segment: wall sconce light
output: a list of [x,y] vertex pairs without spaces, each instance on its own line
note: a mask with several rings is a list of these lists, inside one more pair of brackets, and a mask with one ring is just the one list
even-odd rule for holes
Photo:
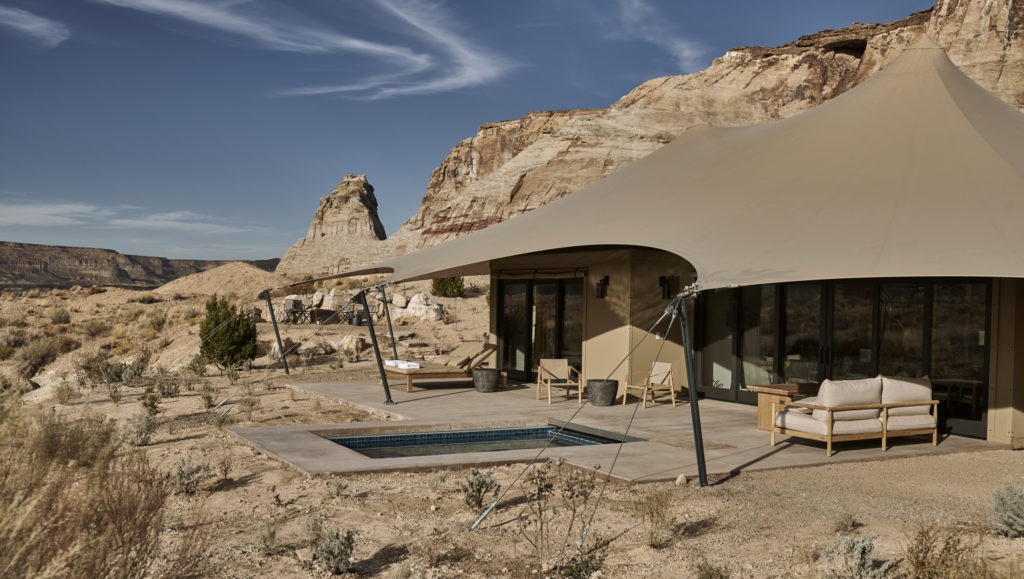
[[609,276],[606,275],[597,282],[596,287],[596,297],[602,299],[607,296],[607,290],[610,282],[609,280]]
[[658,279],[658,283],[661,290],[661,296],[663,300],[668,300],[671,296],[671,285],[668,278],[665,276],[660,276]]

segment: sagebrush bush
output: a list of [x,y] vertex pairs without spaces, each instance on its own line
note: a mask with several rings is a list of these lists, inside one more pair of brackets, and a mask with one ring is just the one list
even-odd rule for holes
[[459,298],[463,297],[465,292],[464,277],[447,277],[445,278],[437,278],[431,281],[431,294],[440,297]]
[[993,528],[997,534],[1005,535],[1011,538],[1016,538],[1024,536],[1024,488],[1011,481],[1007,481],[1004,487],[993,492]]
[[134,302],[142,304],[151,304],[156,303],[161,301],[158,297],[151,293],[147,292],[128,300],[131,302]]
[[202,353],[198,353],[190,359],[187,365],[187,369],[198,377],[204,377],[206,374],[208,361]]
[[63,335],[45,339],[40,339],[29,344],[20,349],[17,356],[20,361],[18,368],[18,373],[21,377],[29,379],[45,366],[55,361],[58,356],[76,349],[82,344],[73,339]]
[[459,490],[463,495],[464,503],[478,511],[483,505],[484,500],[487,494],[493,494],[495,497],[500,491],[501,485],[495,480],[493,472],[489,470],[483,471],[473,468],[463,483],[459,483]]
[[828,563],[829,567],[825,575],[828,579],[880,579],[890,575],[897,563],[896,559],[891,559],[877,566],[873,557],[875,551],[874,540],[876,535],[872,533],[868,535],[856,537],[837,535],[831,546],[824,549],[822,555]]
[[635,498],[630,504],[632,512],[642,520],[645,527],[647,544],[654,548],[660,548],[668,544],[672,537],[674,519],[670,512],[672,504],[672,492],[666,489],[660,489]]
[[240,313],[236,307],[227,300],[213,296],[206,304],[206,316],[200,327],[200,334],[202,338],[201,352],[206,359],[222,368],[256,358],[257,340],[256,324],[251,317]]
[[830,521],[830,531],[834,534],[850,535],[859,525],[852,514],[848,512],[841,512],[833,515]]
[[729,579],[731,573],[727,565],[718,566],[702,558],[695,564],[694,574],[695,579]]
[[170,379],[162,379],[157,382],[157,391],[162,398],[171,398],[179,396],[180,392],[180,385],[176,380]]
[[77,387],[63,379],[61,382],[54,387],[54,395],[59,404],[66,406],[73,400],[79,398],[81,395]]
[[325,571],[336,574],[344,573],[353,568],[350,561],[354,547],[356,531],[346,529],[342,530],[331,528],[321,537],[314,550],[314,559],[318,567]]
[[157,426],[157,420],[147,412],[141,412],[132,416],[127,420],[122,428],[121,434],[122,438],[127,444],[138,447],[147,446],[156,430]]
[[52,324],[69,324],[71,321],[71,315],[65,308],[55,308],[49,312],[49,318]]
[[5,344],[0,344],[0,361],[5,361],[11,358],[16,352],[16,348],[12,346]]
[[106,323],[102,321],[93,319],[86,322],[83,326],[83,330],[86,335],[93,338],[99,337],[103,337],[109,334],[110,330],[110,326]]
[[176,487],[179,493],[189,495],[195,494],[211,472],[209,465],[204,462],[193,463],[190,454],[176,462],[173,478]]
[[159,405],[160,399],[160,395],[155,392],[153,386],[146,386],[144,393],[139,397],[139,402],[148,415],[154,417],[162,411]]
[[975,554],[977,543],[965,540],[963,529],[958,528],[921,526],[915,532],[913,539],[905,548],[899,568],[901,578],[912,579],[957,579],[968,577],[980,579],[991,575],[982,572],[987,567]]

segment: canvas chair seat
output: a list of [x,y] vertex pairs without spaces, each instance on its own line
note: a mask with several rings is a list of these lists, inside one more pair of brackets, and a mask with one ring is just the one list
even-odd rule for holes
[[[671,397],[672,405],[676,406],[675,390],[672,378],[672,364],[665,362],[654,362],[651,368],[632,373],[627,376],[623,398],[624,406],[631,390],[640,390],[644,408],[647,407],[648,394],[653,404],[656,394],[667,392]],[[634,383],[634,377],[639,379],[642,375],[643,379],[638,383]]]
[[582,403],[581,375],[579,371],[568,364],[568,359],[540,359],[537,371],[537,380],[536,399],[540,399],[541,387],[547,387],[548,403],[552,403],[551,387],[565,388],[567,401],[570,396],[571,389],[576,388],[578,396],[578,402]]

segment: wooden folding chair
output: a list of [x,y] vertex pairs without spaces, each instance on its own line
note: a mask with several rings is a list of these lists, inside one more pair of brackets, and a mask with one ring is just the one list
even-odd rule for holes
[[[551,387],[564,387],[566,391],[566,399],[569,399],[571,389],[575,387],[578,392],[578,402],[582,403],[581,373],[568,364],[568,359],[540,359],[537,371],[537,382],[536,399],[540,399],[541,386],[546,386],[548,395],[548,403],[552,404]],[[575,374],[575,381],[571,378]]]

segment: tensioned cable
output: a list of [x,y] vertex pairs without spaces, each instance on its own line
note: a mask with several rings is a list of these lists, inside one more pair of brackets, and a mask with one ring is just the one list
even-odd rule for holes
[[[514,486],[532,465],[538,461],[540,457],[548,448],[554,440],[575,418],[589,402],[589,400],[578,407],[569,418],[552,436],[545,445],[504,490],[479,517],[470,528],[470,532],[475,530],[479,525],[493,510],[502,499]],[[671,305],[653,325],[647,330],[642,338],[630,349],[622,360],[608,373],[606,380],[610,379],[622,364],[626,362],[632,354],[650,335],[659,324],[670,314]]]
[[[584,529],[579,542],[577,546],[576,555],[578,557],[586,540],[608,484],[610,482],[612,473],[625,443],[625,439],[641,405],[639,401],[635,406],[631,417],[623,434],[623,438],[619,445],[605,479],[591,515]],[[654,359],[656,361],[660,359],[665,343],[677,318],[676,309],[676,300],[671,307],[672,317],[666,330],[665,337],[659,346],[658,351]],[[653,362],[647,374],[647,381],[651,381],[654,371]],[[646,390],[643,395],[644,399],[642,402],[646,403]]]

